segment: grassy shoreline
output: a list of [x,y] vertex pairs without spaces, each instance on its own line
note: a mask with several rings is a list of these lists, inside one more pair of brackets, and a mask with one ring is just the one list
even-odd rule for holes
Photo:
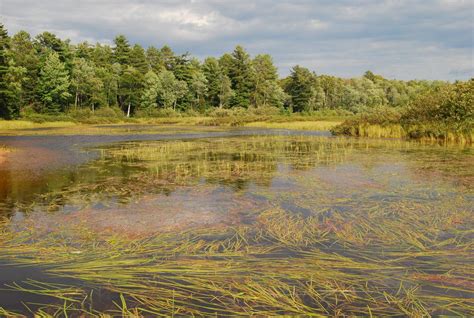
[[385,124],[374,124],[354,122],[348,121],[332,128],[331,131],[334,135],[343,135],[355,137],[374,138],[390,138],[405,139],[425,141],[466,144],[472,144],[474,141],[474,130],[458,130],[444,126],[440,123],[436,124],[426,125],[421,124],[417,125],[404,125],[395,123]]
[[306,130],[328,130],[342,123],[343,119],[332,118],[326,119],[318,117],[302,116],[272,116],[250,117],[206,117],[175,117],[153,118],[139,118],[125,119],[112,123],[85,123],[70,121],[48,121],[39,123],[29,120],[18,120],[6,121],[0,120],[0,135],[20,135],[43,134],[73,134],[77,133],[86,134],[93,134],[98,133],[103,134],[107,132],[97,127],[98,125],[114,127],[119,126],[148,125],[151,127],[156,125],[171,126],[194,126],[217,127],[242,127],[283,129]]
[[[0,135],[66,135],[83,134],[87,135],[124,133],[128,134],[139,133],[158,133],[156,126],[183,126],[208,127],[209,129],[228,128],[232,127],[278,129],[328,131],[335,135],[368,138],[390,138],[436,142],[467,144],[472,144],[474,140],[474,130],[456,130],[439,123],[433,123],[429,125],[403,125],[399,123],[369,123],[353,118],[330,116],[300,116],[268,115],[266,116],[227,116],[221,117],[199,116],[166,117],[152,118],[124,118],[115,120],[111,123],[67,121],[53,121],[37,122],[25,119],[5,121],[0,119]],[[145,129],[134,131],[128,130],[127,126],[133,127],[135,125],[143,125]],[[103,129],[110,126],[110,130]],[[114,129],[120,127],[124,129]]]

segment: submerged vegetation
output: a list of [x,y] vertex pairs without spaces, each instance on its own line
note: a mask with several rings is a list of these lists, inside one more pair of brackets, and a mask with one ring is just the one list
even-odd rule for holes
[[0,305],[0,314],[7,316],[29,313],[57,316],[102,315],[132,316],[169,315],[299,315],[408,316],[469,315],[474,309],[471,295],[474,290],[472,183],[472,147],[456,145],[443,146],[402,141],[364,140],[301,136],[255,136],[156,141],[138,141],[87,147],[87,151],[99,151],[98,158],[79,167],[70,180],[25,201],[17,200],[4,211],[13,216],[2,219],[0,229],[0,267],[37,268],[44,276],[7,282],[4,289],[20,298],[33,294],[42,299],[10,306]]

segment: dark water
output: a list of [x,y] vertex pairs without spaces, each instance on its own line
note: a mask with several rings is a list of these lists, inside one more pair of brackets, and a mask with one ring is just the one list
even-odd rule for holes
[[[469,246],[473,238],[463,231],[472,227],[474,166],[474,152],[472,147],[421,144],[396,140],[365,140],[333,138],[326,132],[311,132],[276,130],[237,130],[209,132],[198,131],[174,133],[171,128],[167,133],[123,135],[26,136],[12,137],[0,136],[0,144],[16,148],[0,166],[0,215],[10,219],[9,230],[20,232],[32,226],[39,237],[53,233],[64,224],[73,226],[86,219],[90,231],[101,235],[109,232],[143,236],[159,232],[177,232],[210,227],[255,226],[264,211],[275,210],[303,219],[313,219],[327,227],[330,234],[346,233],[329,244],[316,247],[320,251],[361,261],[378,254],[382,261],[392,261],[391,256],[383,258],[379,252],[405,252],[411,249],[410,244],[416,244],[399,233],[403,228],[396,222],[401,218],[413,216],[413,224],[403,223],[412,233],[428,231],[429,224],[437,224],[433,218],[454,223],[430,238],[434,245],[455,237],[458,246],[446,245],[446,249]],[[10,250],[6,256],[0,256],[0,285],[9,286],[31,280],[76,286],[96,294],[87,301],[94,303],[94,310],[107,310],[119,295],[98,284],[84,281],[79,278],[51,275],[49,270],[55,265],[15,265],[15,256]],[[398,264],[427,274],[453,272],[464,273],[462,269],[474,264],[473,258],[447,259],[440,256]],[[53,297],[9,290],[0,290],[0,306],[9,310],[25,312],[23,303],[57,303]],[[363,233],[367,233],[379,220],[386,223],[387,246],[377,241],[379,232],[370,234],[375,243],[371,248],[347,248],[345,244],[364,245]],[[311,251],[315,244],[296,249],[282,249],[272,254],[257,255],[260,259],[271,258],[288,259],[299,257],[302,251]],[[426,286],[427,295],[442,293],[465,299],[469,293]],[[400,270],[384,281],[390,291],[396,291],[406,272]],[[454,283],[463,284],[473,277],[463,277]],[[398,250],[390,240],[405,246]]]

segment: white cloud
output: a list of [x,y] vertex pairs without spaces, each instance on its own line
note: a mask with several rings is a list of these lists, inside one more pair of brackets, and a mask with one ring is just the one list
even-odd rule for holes
[[472,76],[473,32],[473,0],[343,0],[339,1],[325,0],[170,0],[149,1],[145,0],[83,0],[79,1],[67,0],[0,0],[0,16],[11,34],[25,28],[34,35],[47,30],[77,42],[86,40],[90,42],[110,42],[116,34],[124,34],[134,43],[159,46],[169,44],[178,52],[188,51],[198,56],[219,55],[240,43],[254,53],[270,53],[281,68],[281,74],[287,74],[291,65],[300,64],[313,68],[319,73],[327,73],[346,77],[361,75],[367,68],[386,76],[401,78],[455,79]]

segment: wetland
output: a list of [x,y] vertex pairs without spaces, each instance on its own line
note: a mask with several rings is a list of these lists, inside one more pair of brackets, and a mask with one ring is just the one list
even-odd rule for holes
[[92,126],[88,131],[28,130],[0,138],[0,315],[7,316],[159,316],[319,315],[330,316],[468,316],[474,312],[474,188],[474,151],[470,144],[446,144],[395,139],[364,139],[349,137],[332,137],[328,132],[279,129],[132,125]]

